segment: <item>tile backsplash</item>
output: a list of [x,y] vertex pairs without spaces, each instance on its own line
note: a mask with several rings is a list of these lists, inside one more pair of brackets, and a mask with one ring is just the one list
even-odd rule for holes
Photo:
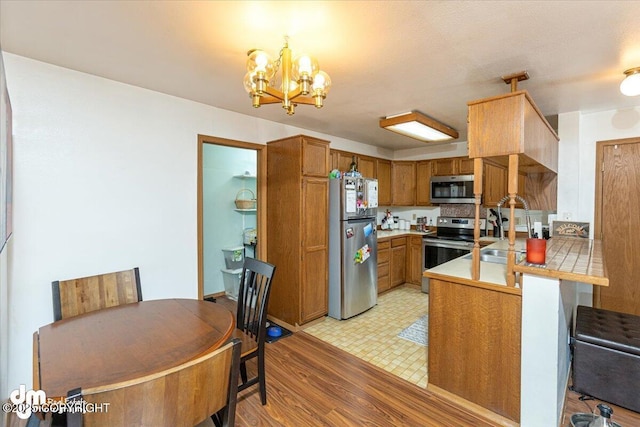
[[[475,218],[475,204],[440,204],[440,216],[450,217],[469,218]],[[480,209],[480,218],[487,218],[487,209]]]

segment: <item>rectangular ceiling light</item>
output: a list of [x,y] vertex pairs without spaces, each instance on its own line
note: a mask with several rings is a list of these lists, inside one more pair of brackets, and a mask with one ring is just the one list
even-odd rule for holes
[[390,116],[380,119],[380,127],[407,136],[424,141],[443,141],[451,139],[457,139],[459,135],[456,130],[441,123],[417,111]]

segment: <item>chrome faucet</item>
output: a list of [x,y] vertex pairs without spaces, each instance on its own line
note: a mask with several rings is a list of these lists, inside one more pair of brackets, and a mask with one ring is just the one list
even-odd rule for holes
[[[502,222],[501,207],[503,203],[510,199],[510,195],[506,195],[500,200],[497,205],[497,213],[500,230],[500,240],[504,240],[504,228]],[[532,237],[530,216],[529,213],[529,208],[528,204],[526,200],[520,196],[516,194],[515,199],[519,200],[524,205],[526,221],[528,237],[530,238]]]

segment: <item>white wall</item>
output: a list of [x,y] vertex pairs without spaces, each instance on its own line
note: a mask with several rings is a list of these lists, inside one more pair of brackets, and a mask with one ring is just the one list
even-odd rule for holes
[[[583,114],[579,112],[575,112],[560,114],[558,118],[558,133],[560,137],[559,152],[558,195],[558,203],[557,207],[558,219],[562,221],[564,213],[570,215],[572,220],[591,222],[590,232],[593,239],[595,201],[596,145],[598,141],[628,138],[640,136],[640,97],[637,97],[639,106],[635,108]],[[592,285],[578,284],[577,289],[578,304],[591,306],[592,302]]]
[[559,114],[559,134],[560,138],[558,185],[558,220],[562,219],[562,214],[566,212],[570,214],[573,220],[593,222],[594,218],[595,186],[595,169],[596,141],[628,138],[640,136],[640,97],[638,97],[638,107],[629,109],[608,111],[584,114],[577,112]]
[[[9,314],[7,388],[11,390],[22,384],[31,385],[32,333],[52,320],[51,281],[139,266],[144,298],[197,297],[197,223],[196,219],[197,135],[203,134],[258,143],[303,133],[332,141],[336,148],[349,149],[363,144],[222,110],[201,104],[4,53],[8,85],[14,112],[14,234],[8,268],[8,290]],[[370,149],[371,156],[380,150]]]

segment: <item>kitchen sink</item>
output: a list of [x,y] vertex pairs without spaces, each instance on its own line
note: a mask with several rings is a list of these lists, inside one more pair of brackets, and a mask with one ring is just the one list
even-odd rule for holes
[[502,257],[506,258],[507,254],[507,250],[491,249],[486,249],[481,251],[481,255],[487,255],[497,257]]
[[[494,249],[485,249],[480,252],[480,260],[482,261],[500,264],[507,264],[507,255],[508,251],[504,250]],[[520,262],[524,258],[526,253],[522,251],[516,251],[516,263]],[[463,258],[467,259],[472,259],[472,254],[470,253]]]

